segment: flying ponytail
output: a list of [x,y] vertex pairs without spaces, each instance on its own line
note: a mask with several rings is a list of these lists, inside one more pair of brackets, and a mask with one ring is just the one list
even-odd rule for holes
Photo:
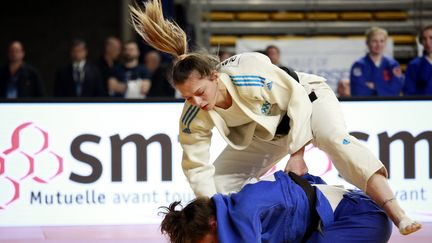
[[132,21],[132,25],[139,35],[150,45],[157,50],[171,54],[178,59],[186,54],[188,49],[187,42],[187,37],[184,31],[174,22],[164,19],[160,0],[150,0],[144,3],[144,10],[141,8],[129,5]]
[[136,6],[129,6],[131,15],[132,25],[139,35],[152,47],[160,51],[168,53],[174,56],[176,60],[172,70],[172,80],[174,88],[177,84],[181,84],[187,80],[192,71],[196,70],[201,76],[209,76],[213,70],[218,70],[219,58],[205,53],[188,53],[187,37],[186,34],[175,22],[164,19],[160,0],[149,0],[144,3],[144,8]]

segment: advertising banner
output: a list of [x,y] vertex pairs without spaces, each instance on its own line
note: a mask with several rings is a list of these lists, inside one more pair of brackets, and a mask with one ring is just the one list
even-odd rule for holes
[[[178,139],[178,123],[183,104],[175,103],[0,103],[0,226],[87,225],[158,224],[162,218],[157,214],[160,206],[168,206],[172,201],[180,200],[185,203],[194,198],[181,168],[182,151]],[[342,102],[349,130],[367,145],[381,159],[388,169],[392,187],[403,208],[419,220],[432,222],[432,169],[431,165],[432,121],[432,101],[364,101],[364,102]],[[311,173],[322,176],[329,184],[342,184],[350,188],[354,187],[340,178],[330,159],[320,151],[309,144],[305,157]],[[211,158],[212,162],[226,145],[215,129],[212,143]],[[278,167],[283,168],[289,157],[285,157]]]

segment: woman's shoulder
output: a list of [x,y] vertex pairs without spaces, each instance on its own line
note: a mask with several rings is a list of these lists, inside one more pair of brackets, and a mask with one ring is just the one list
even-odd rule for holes
[[226,67],[230,67],[242,65],[250,65],[262,61],[266,62],[270,62],[270,59],[265,55],[261,53],[255,52],[246,52],[244,53],[238,54],[231,57],[222,62],[220,65],[222,68]]
[[180,117],[180,125],[183,133],[187,134],[191,134],[196,129],[200,130],[204,129],[205,130],[210,129],[214,125],[213,124],[207,111],[205,111],[201,109],[197,106],[195,106],[186,101],[184,104],[183,110]]
[[395,59],[391,57],[387,56],[383,56],[383,60],[386,62],[387,62],[388,65],[393,66],[399,66],[399,62]]

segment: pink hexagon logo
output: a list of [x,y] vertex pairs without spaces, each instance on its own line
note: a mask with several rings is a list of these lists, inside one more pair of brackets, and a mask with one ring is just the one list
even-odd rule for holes
[[38,183],[48,183],[63,172],[63,158],[58,154],[51,150],[49,144],[49,133],[32,122],[26,122],[15,128],[11,136],[11,146],[0,153],[0,192],[2,192],[0,198],[0,210],[4,209],[9,205],[19,199],[20,195],[20,183],[25,180],[31,179]]

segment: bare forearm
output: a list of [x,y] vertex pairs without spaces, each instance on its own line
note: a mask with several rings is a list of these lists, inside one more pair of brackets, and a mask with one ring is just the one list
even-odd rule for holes
[[303,158],[304,157],[305,147],[307,146],[304,146],[296,152],[291,155],[291,157],[297,157],[301,158],[299,157]]

